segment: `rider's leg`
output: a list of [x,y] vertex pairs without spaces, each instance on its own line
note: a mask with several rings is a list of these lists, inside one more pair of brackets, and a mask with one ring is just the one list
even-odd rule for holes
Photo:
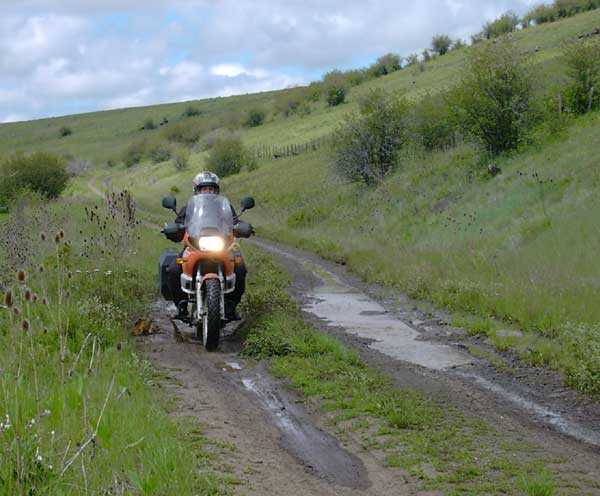
[[174,303],[178,309],[178,314],[183,315],[186,313],[186,303],[183,303],[180,307],[180,302],[187,301],[187,296],[181,288],[181,282],[182,266],[176,263],[174,259],[169,265],[167,270],[169,290],[170,290]]
[[241,260],[235,264],[234,269],[236,276],[235,290],[226,295],[225,308],[226,317],[231,320],[239,320],[239,314],[237,314],[236,309],[245,291],[245,281],[247,270],[243,259],[240,254],[236,254],[236,259]]

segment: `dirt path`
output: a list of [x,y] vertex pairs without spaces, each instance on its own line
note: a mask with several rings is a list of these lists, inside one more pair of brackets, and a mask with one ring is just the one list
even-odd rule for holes
[[234,449],[224,455],[233,473],[242,483],[237,489],[236,494],[261,495],[269,494],[278,495],[405,495],[420,494],[406,480],[402,473],[384,469],[375,458],[351,442],[346,446],[341,446],[336,439],[319,428],[320,420],[317,415],[307,413],[299,400],[274,381],[263,368],[240,357],[241,342],[233,336],[225,337],[218,353],[207,353],[195,339],[192,327],[180,324],[176,328],[166,316],[174,310],[163,303],[157,303],[152,314],[153,322],[161,331],[155,334],[141,338],[141,348],[153,363],[168,374],[166,385],[178,401],[178,415],[197,417],[209,438],[233,445]]
[[[422,312],[409,299],[383,288],[363,284],[340,267],[305,252],[257,240],[256,244],[272,252],[289,270],[292,280],[291,291],[309,319],[319,328],[358,350],[363,360],[388,374],[400,388],[420,391],[442,404],[450,404],[472,416],[484,419],[501,431],[543,447],[549,458],[570,460],[563,473],[579,473],[599,484],[585,494],[600,494],[600,403],[562,387],[559,376],[551,372],[514,366],[511,374],[502,373],[485,360],[471,356],[466,348],[483,343],[447,325],[448,317],[434,310]],[[174,312],[157,305],[152,316],[161,333],[144,338],[143,348],[153,362],[169,374],[168,386],[179,400],[179,414],[198,417],[210,438],[235,445],[229,466],[241,482],[237,494],[299,494],[382,495],[421,494],[408,476],[397,470],[386,469],[378,456],[361,448],[359,440],[345,437],[342,445],[324,430],[325,422],[316,414],[306,412],[300,402],[262,368],[239,357],[241,343],[234,338],[225,340],[218,353],[208,354],[194,340],[191,328],[182,325],[174,331],[172,323],[164,316]],[[98,195],[103,196],[90,179],[87,186]]]

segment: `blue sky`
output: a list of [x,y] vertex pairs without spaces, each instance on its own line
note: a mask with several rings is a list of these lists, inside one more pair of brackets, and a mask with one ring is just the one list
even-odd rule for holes
[[404,56],[423,51],[436,33],[466,39],[486,22],[509,10],[521,14],[530,8],[537,0],[422,0],[418,2],[379,0],[370,2],[346,0],[289,0],[281,3],[268,0],[241,1],[225,0],[2,0],[0,7],[0,123],[99,110],[271,90],[311,82],[333,68],[348,68],[365,66],[383,53],[394,52]]

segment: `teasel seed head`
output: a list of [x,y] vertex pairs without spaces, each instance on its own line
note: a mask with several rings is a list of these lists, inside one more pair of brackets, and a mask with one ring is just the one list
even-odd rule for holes
[[24,283],[26,279],[26,274],[24,270],[22,269],[21,269],[17,271],[17,276],[16,274],[17,279],[20,283]]
[[6,307],[12,307],[14,303],[14,296],[11,289],[9,289],[5,292],[4,297],[4,303]]
[[24,332],[28,332],[30,328],[30,324],[28,320],[26,319],[25,318],[22,322],[22,328]]
[[24,297],[27,302],[31,301],[32,297],[32,293],[30,289],[28,288],[26,288],[24,292]]

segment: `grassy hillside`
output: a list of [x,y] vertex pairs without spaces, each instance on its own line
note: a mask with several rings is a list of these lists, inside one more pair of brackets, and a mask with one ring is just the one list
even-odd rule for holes
[[[456,323],[489,335],[500,349],[514,348],[533,365],[545,364],[565,370],[567,382],[585,391],[600,392],[600,365],[599,332],[600,266],[596,263],[600,232],[598,184],[600,180],[598,148],[600,117],[596,113],[574,121],[562,134],[534,139],[529,147],[495,162],[504,171],[493,180],[481,175],[481,156],[475,147],[466,143],[443,153],[407,153],[399,169],[375,190],[343,183],[332,175],[330,151],[322,149],[295,157],[259,160],[259,168],[224,180],[224,191],[237,200],[246,194],[254,194],[258,207],[248,215],[261,235],[301,246],[343,263],[368,280],[402,288],[410,294],[448,307],[456,312]],[[146,117],[178,119],[186,103],[0,126],[0,150],[44,148],[103,161],[141,134],[152,137],[162,131],[136,131]],[[319,102],[306,117],[271,115],[263,126],[241,131],[247,145],[300,143],[330,133],[346,113],[356,109],[359,97],[376,87],[404,94],[411,102],[448,88],[459,79],[469,47],[352,88],[346,104],[330,108]],[[546,89],[564,78],[562,47],[600,25],[600,10],[514,33],[519,49],[530,55],[530,68]],[[157,219],[167,220],[171,215],[160,209],[159,198],[174,188],[182,203],[189,194],[191,176],[205,165],[206,151],[192,154],[190,171],[177,172],[169,162],[96,170],[96,182],[109,175],[113,184],[130,188],[143,208]],[[271,105],[278,93],[202,101],[197,104],[211,116],[236,108],[240,113],[256,104]],[[512,324],[526,331],[522,337],[496,337],[496,329]],[[48,130],[50,126],[72,125],[75,134],[59,140]],[[72,185],[73,193],[85,187],[82,181]]]

